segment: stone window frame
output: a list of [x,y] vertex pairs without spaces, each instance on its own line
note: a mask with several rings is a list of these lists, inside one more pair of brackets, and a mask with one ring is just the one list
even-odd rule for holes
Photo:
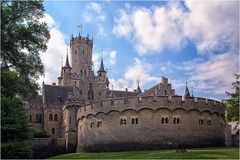
[[53,121],[53,114],[51,112],[49,115],[49,121]]
[[58,121],[59,120],[58,115],[59,114],[55,113],[53,119],[54,121]]
[[211,118],[207,118],[207,125],[210,126],[212,125],[212,122]]
[[100,120],[97,121],[97,126],[98,128],[102,127],[102,121]]
[[52,128],[52,133],[51,131],[52,135],[54,135],[56,134],[56,132],[55,128]]
[[36,113],[35,116],[35,123],[42,123],[43,121],[43,117],[42,113]]
[[94,122],[92,122],[94,121],[90,122],[90,128],[93,128],[94,126]]
[[204,125],[204,118],[203,117],[199,117],[199,125],[202,126]]
[[180,120],[181,116],[179,115],[174,115],[173,118],[173,124],[175,125],[179,125],[181,121]]
[[125,117],[120,117],[120,126],[124,126],[127,125],[127,118]]
[[139,124],[138,118],[139,120],[138,116],[132,116],[131,119],[131,124],[134,125]]
[[32,123],[32,115],[30,113],[29,118],[29,122]]
[[165,115],[161,116],[161,124],[164,125],[168,125],[170,120],[169,116]]

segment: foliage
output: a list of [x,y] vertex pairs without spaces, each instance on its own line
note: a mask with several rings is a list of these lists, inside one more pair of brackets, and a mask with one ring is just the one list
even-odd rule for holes
[[2,64],[1,69],[4,70],[8,68],[12,68],[22,75],[26,75],[27,77],[31,77],[38,78],[38,74],[43,74],[44,68],[39,55],[39,51],[44,51],[48,48],[46,44],[50,36],[47,26],[47,24],[39,21],[44,15],[43,1],[3,1],[1,8],[1,52],[1,60]]
[[32,96],[30,97],[37,95],[36,89],[37,91],[38,87],[38,86],[35,81],[34,81],[30,79],[24,75],[20,75],[18,74],[14,71],[6,70],[8,71],[3,71],[1,74],[1,94],[7,97],[14,97],[18,94],[20,93],[23,97]]
[[33,133],[33,137],[36,138],[49,138],[50,137],[46,131],[42,131],[34,130]]
[[183,153],[179,152],[176,152],[176,150],[165,150],[145,151],[136,151],[116,152],[112,152],[92,153],[84,153],[86,152],[79,153],[75,153],[60,155],[51,158],[54,159],[239,159],[239,152],[237,147],[235,148],[212,148],[192,149],[187,149],[187,152]]
[[235,82],[232,84],[234,89],[234,92],[232,93],[228,93],[227,91],[227,93],[230,98],[225,101],[226,103],[226,109],[227,113],[226,118],[227,121],[235,121],[240,120],[239,113],[240,102],[239,101],[239,92],[240,94],[239,90],[240,86],[239,85],[239,77],[240,75],[235,75],[236,77],[236,82]]
[[21,102],[17,99],[13,97],[11,98],[1,97],[1,141],[2,143],[1,148],[1,152],[2,158],[31,158],[33,142],[31,130],[27,124],[26,116],[26,111],[22,106]]
[[44,68],[39,55],[40,52],[44,52],[47,48],[46,44],[50,36],[47,26],[47,24],[39,21],[44,15],[43,1],[24,1],[2,0],[1,3],[1,58],[0,62],[1,64],[1,143],[2,141],[1,150],[1,158],[31,158],[32,154],[32,148],[34,144],[33,142],[32,131],[28,125],[27,126],[26,112],[17,96],[31,97],[36,95],[38,87],[35,81],[38,79],[39,75],[43,74]]

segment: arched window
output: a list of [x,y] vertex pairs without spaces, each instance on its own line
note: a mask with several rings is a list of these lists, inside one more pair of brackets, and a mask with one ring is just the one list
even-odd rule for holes
[[168,122],[168,118],[166,116],[165,120],[165,124],[169,123]]
[[180,118],[177,118],[177,124],[181,123],[180,122]]
[[176,117],[174,117],[174,119],[173,123],[176,124]]
[[164,117],[162,117],[162,124],[164,124]]
[[138,118],[135,119],[136,124],[138,124]]
[[55,134],[55,128],[52,128],[52,134]]
[[132,118],[132,124],[134,124],[134,118]]
[[58,115],[56,113],[54,116],[54,121],[58,121]]
[[49,121],[53,121],[53,115],[51,114],[49,114]]

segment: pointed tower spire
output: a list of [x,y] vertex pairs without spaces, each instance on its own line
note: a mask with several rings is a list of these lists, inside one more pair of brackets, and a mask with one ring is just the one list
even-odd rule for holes
[[140,87],[139,84],[139,82],[141,81],[137,80],[138,86],[136,92],[139,94],[143,93],[142,92]]
[[187,80],[186,82],[186,87],[184,93],[184,95],[182,96],[186,97],[190,97],[190,93],[187,85]]
[[98,71],[99,72],[105,72],[106,74],[105,68],[104,70],[103,58],[102,56],[101,61],[100,67]]
[[67,49],[66,62],[64,68],[71,68],[69,64],[68,55],[68,47]]

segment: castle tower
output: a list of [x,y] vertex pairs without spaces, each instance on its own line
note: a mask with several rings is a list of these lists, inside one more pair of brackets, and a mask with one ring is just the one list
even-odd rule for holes
[[101,85],[103,85],[107,87],[108,89],[109,82],[106,74],[107,74],[106,70],[104,68],[103,59],[102,57],[100,67],[98,71],[97,70],[98,76],[98,83]]
[[63,86],[68,85],[72,84],[71,83],[71,79],[70,81],[71,76],[71,72],[72,68],[70,66],[68,58],[68,50],[67,52],[65,66],[63,67],[62,68],[60,77],[58,77],[59,82],[58,80],[59,85]]
[[73,37],[73,34],[70,41],[71,59],[72,71],[73,72],[71,73],[89,77],[89,71],[92,71],[92,55],[93,41],[88,38],[90,37],[83,37],[80,35],[76,37]]

